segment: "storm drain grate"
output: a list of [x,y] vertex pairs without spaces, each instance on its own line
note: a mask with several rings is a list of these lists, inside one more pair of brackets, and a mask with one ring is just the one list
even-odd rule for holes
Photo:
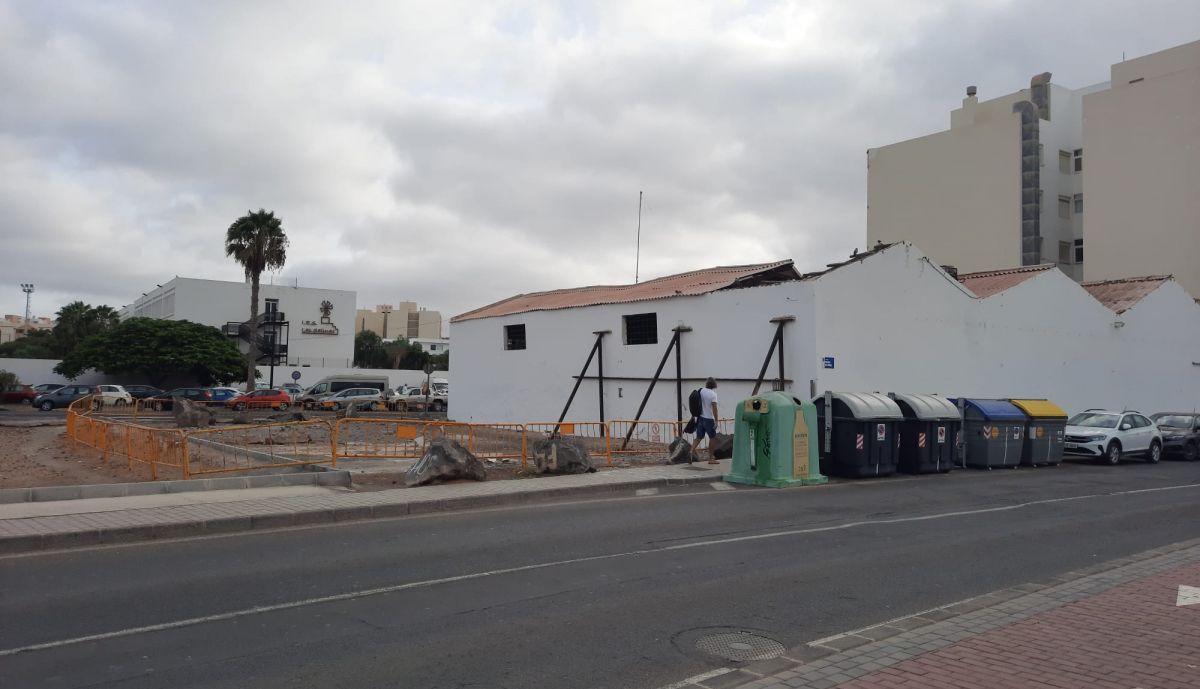
[[781,643],[769,638],[745,632],[730,632],[701,637],[695,644],[701,652],[735,661],[751,661],[772,659],[783,655],[786,649]]

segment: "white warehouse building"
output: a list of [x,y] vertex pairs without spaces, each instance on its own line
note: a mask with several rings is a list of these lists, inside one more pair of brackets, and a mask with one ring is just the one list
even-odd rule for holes
[[[897,243],[859,254],[828,270],[802,275],[790,261],[700,270],[632,285],[570,289],[516,296],[451,318],[451,336],[455,341],[456,388],[450,402],[451,419],[474,422],[556,421],[600,331],[612,331],[601,340],[605,383],[598,390],[596,361],[590,366],[568,415],[568,421],[599,421],[602,394],[605,419],[632,419],[676,329],[682,325],[680,356],[684,398],[709,375],[718,379],[723,416],[732,416],[733,404],[750,394],[776,330],[775,317],[795,318],[784,326],[784,388],[803,398],[826,390],[934,393],[955,397],[1049,398],[1072,413],[1091,407],[1129,408],[1147,412],[1200,408],[1200,304],[1169,276],[1078,284],[1049,264],[953,277],[909,243]],[[674,355],[670,357],[641,418],[675,420],[678,410]],[[771,389],[778,365],[771,360],[764,389]]]
[[[347,367],[352,366],[356,300],[356,292],[283,285],[260,284],[260,322],[268,313],[281,314],[277,319],[288,323],[286,353],[281,352],[280,366]],[[140,317],[173,320],[186,320],[225,329],[228,324],[249,321],[251,287],[249,283],[177,277],[149,291],[121,310],[121,318]],[[241,342],[243,352],[248,344]]]

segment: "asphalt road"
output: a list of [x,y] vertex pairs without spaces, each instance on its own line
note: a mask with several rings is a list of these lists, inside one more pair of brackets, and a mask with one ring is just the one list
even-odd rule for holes
[[1073,466],[860,482],[815,488],[714,490],[707,485],[670,494],[531,506],[182,541],[0,558],[0,687],[236,688],[255,687],[658,687],[728,663],[695,650],[697,637],[731,628],[757,631],[789,646],[1024,582],[1200,536],[1200,464],[1167,462],[1154,466],[1130,462],[1119,467]]

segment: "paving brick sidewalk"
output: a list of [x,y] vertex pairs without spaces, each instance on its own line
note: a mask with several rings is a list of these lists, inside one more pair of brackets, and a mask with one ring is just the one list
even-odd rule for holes
[[59,515],[0,519],[0,554],[166,538],[205,535],[247,530],[318,524],[352,520],[400,516],[446,510],[512,504],[524,502],[684,484],[718,482],[729,469],[729,459],[717,465],[668,465],[607,470],[591,474],[454,484],[370,492],[272,498]]
[[965,603],[824,640],[793,650],[787,658],[755,663],[743,669],[694,681],[694,687],[757,689],[1193,689],[1200,687],[1200,605],[1177,606],[1179,585],[1200,586],[1200,541],[1192,541],[1102,566],[992,594]]

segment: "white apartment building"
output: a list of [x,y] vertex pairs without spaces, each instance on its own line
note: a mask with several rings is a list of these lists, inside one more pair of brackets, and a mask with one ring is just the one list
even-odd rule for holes
[[413,344],[416,345],[423,351],[432,355],[439,355],[449,351],[449,338],[431,338],[419,337],[408,340]]
[[46,317],[32,317],[27,322],[23,315],[6,314],[0,322],[0,344],[7,343],[24,336],[30,332],[37,330],[48,330],[53,329],[57,322],[55,319]]
[[[286,351],[280,351],[280,366],[350,367],[353,361],[354,317],[357,293],[350,291],[321,289],[284,285],[261,284],[259,293],[260,335],[267,330],[279,330],[280,345],[286,336]],[[172,320],[186,320],[216,327],[226,331],[229,324],[238,324],[249,320],[251,287],[249,283],[177,277],[139,297],[120,311],[122,319],[135,316]],[[235,326],[228,330],[236,338],[239,329]],[[245,352],[249,342],[239,341],[239,345]]]
[[415,302],[403,301],[394,306],[389,304],[377,305],[374,310],[357,309],[355,319],[355,332],[370,330],[380,335],[383,340],[388,341],[399,339],[437,339],[443,336],[443,318],[440,312],[421,307]]
[[1076,281],[1148,274],[1173,274],[1184,289],[1200,294],[1200,199],[1194,189],[1200,168],[1200,41],[1112,66],[1113,81],[1074,90],[1052,83],[1049,72],[1032,77],[1030,88],[981,102],[970,86],[960,108],[952,111],[949,130],[868,150],[868,244],[913,241],[938,262],[968,272],[1053,262]]

